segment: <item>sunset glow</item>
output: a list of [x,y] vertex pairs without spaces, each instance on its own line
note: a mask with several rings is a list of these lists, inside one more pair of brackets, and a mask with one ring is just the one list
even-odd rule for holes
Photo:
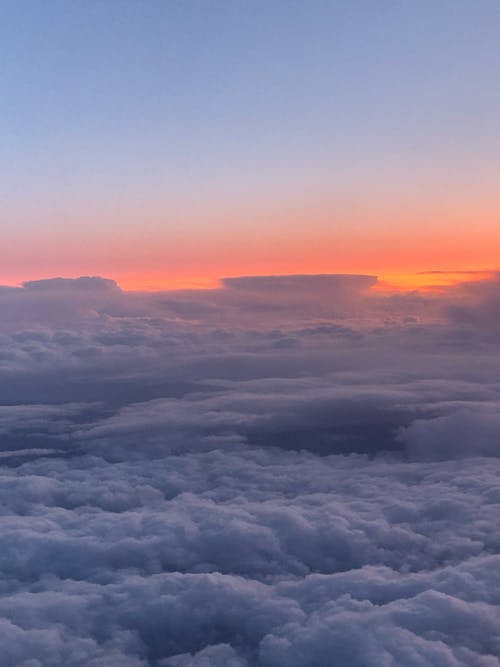
[[[9,95],[2,110],[6,134],[2,174],[2,260],[0,282],[8,285],[46,276],[110,275],[131,290],[212,284],[223,275],[322,273],[369,273],[379,275],[411,275],[430,270],[480,270],[497,268],[500,254],[500,205],[498,195],[500,140],[500,92],[491,83],[500,68],[499,39],[489,12],[461,3],[431,8],[419,3],[339,8],[325,2],[310,12],[302,5],[287,13],[279,2],[271,9],[243,7],[227,12],[222,5],[200,18],[193,9],[167,8],[154,1],[142,13],[129,2],[123,11],[112,1],[97,28],[92,8],[79,8],[77,21],[70,7],[58,2],[53,22],[32,2],[30,20],[11,2],[3,25],[18,26],[2,35],[0,54],[4,63],[16,63],[4,76]],[[426,281],[406,278],[399,283],[415,287]],[[27,122],[32,109],[37,109],[37,122]],[[296,49],[299,33],[301,42],[315,47]],[[62,56],[73,43],[71,59]]]

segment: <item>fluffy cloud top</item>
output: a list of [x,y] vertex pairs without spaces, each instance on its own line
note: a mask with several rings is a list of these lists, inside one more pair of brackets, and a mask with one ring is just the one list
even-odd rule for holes
[[5,667],[84,666],[325,666],[494,667],[500,665],[500,535],[497,527],[500,502],[500,338],[491,334],[498,321],[497,277],[429,294],[384,295],[369,292],[376,279],[368,276],[295,276],[227,279],[215,290],[146,294],[122,292],[113,281],[91,278],[46,280],[0,290],[0,525],[0,628]]

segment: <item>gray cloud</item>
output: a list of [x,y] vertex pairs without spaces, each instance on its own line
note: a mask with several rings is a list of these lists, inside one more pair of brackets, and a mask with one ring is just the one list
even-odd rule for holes
[[[7,665],[45,655],[44,664],[57,664],[72,645],[75,665],[94,659],[118,663],[121,655],[136,664],[189,664],[189,660],[235,660],[243,664],[327,664],[332,656],[360,665],[399,657],[401,664],[464,664],[495,665],[499,625],[497,612],[500,569],[498,536],[495,532],[500,494],[498,464],[485,466],[482,459],[432,464],[308,454],[239,446],[227,451],[194,452],[142,462],[107,463],[96,457],[60,460],[41,459],[3,472],[1,486],[4,509],[1,542],[3,585],[0,615],[16,628],[12,640],[17,656]],[[54,644],[54,627],[60,639]]]
[[290,666],[371,665],[493,667],[500,665],[500,536],[497,529],[500,500],[500,407],[497,276],[427,294],[386,295],[369,291],[376,279],[365,275],[226,278],[218,289],[145,294],[124,292],[112,281],[96,278],[43,280],[0,290],[0,633],[5,667],[98,666]]
[[500,456],[500,403],[472,405],[465,404],[464,408],[458,408],[449,414],[430,419],[414,420],[409,427],[401,429],[399,438],[405,445],[411,457],[431,459],[446,459],[452,457],[491,456]]

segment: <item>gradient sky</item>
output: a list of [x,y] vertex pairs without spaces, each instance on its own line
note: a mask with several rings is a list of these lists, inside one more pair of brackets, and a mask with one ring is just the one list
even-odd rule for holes
[[497,0],[333,1],[328,2],[156,1],[0,1],[0,179],[2,256],[0,283],[57,275],[101,274],[114,277],[127,288],[203,284],[224,275],[312,272],[373,272],[384,275],[443,269],[496,269],[500,247],[500,86],[500,4]]

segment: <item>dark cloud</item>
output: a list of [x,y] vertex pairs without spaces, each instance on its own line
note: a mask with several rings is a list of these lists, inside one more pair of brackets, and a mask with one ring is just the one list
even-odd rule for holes
[[27,281],[23,283],[23,289],[30,291],[34,290],[37,291],[52,292],[56,291],[73,292],[89,291],[93,292],[98,291],[120,291],[120,288],[114,280],[94,276],[92,277],[80,277],[75,279],[57,278]]
[[113,281],[96,278],[43,280],[0,290],[0,629],[5,667],[107,666],[200,667],[372,665],[478,667],[500,666],[500,535],[497,528],[500,499],[500,404],[497,275],[426,294],[387,295],[369,290],[377,280],[369,276],[307,276],[226,278],[218,289],[141,294],[123,292]]
[[306,293],[310,296],[322,296],[326,293],[336,294],[348,292],[355,294],[374,286],[377,282],[377,278],[369,275],[298,275],[276,276],[252,276],[224,278],[221,283],[229,289],[263,293],[267,296],[271,294],[277,295],[290,293],[294,295]]

